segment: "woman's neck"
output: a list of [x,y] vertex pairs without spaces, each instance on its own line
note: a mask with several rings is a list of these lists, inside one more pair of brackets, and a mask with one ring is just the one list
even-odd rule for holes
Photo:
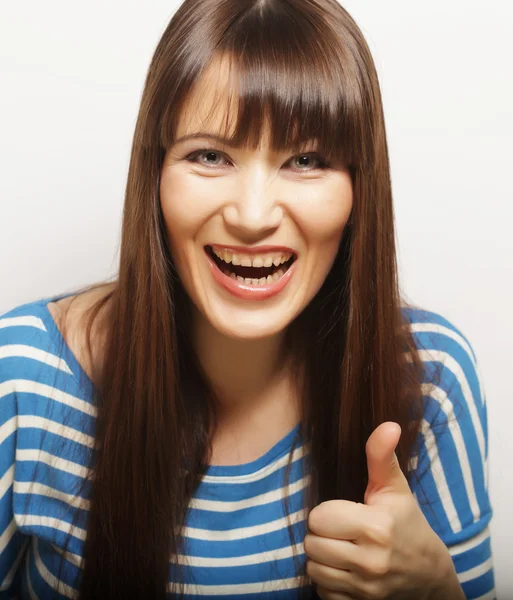
[[207,377],[217,394],[216,410],[219,416],[233,416],[269,407],[269,403],[278,403],[281,397],[284,401],[291,395],[292,381],[283,353],[284,331],[273,337],[254,340],[238,340],[225,336],[218,331],[201,315],[196,314],[193,323],[193,343],[200,363]]

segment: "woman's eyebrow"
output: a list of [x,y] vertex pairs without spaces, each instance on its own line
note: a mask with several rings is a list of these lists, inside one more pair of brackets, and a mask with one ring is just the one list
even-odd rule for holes
[[202,138],[206,138],[214,140],[219,143],[232,148],[236,146],[227,138],[206,132],[195,132],[197,133],[188,134],[179,138],[175,140],[175,144],[192,139]]
[[[176,139],[173,145],[193,139],[206,138],[217,142],[218,143],[230,148],[235,148],[239,147],[230,140],[230,139],[213,133],[205,132],[197,132],[195,133],[188,134]],[[302,143],[304,144],[299,143],[291,147],[291,151],[300,151],[303,146],[306,145],[313,144],[315,149],[317,148],[317,140],[313,138]]]

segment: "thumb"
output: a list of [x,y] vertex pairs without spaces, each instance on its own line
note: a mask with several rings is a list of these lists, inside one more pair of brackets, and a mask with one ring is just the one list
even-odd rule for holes
[[408,483],[400,467],[395,451],[401,435],[401,428],[396,422],[384,422],[375,429],[368,439],[366,446],[368,473],[368,485],[365,494],[365,504],[372,503],[372,496],[379,492],[411,493]]

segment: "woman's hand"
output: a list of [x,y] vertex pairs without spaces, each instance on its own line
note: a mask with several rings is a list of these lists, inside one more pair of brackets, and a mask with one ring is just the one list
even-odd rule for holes
[[308,523],[309,531],[303,540],[307,559],[306,572],[317,585],[317,594],[324,600],[361,599],[411,599],[420,600],[449,598],[453,600],[464,599],[465,595],[458,582],[451,558],[446,547],[430,526],[416,502],[397,460],[395,450],[401,434],[400,425],[388,421],[377,427],[367,441],[366,448],[369,481],[364,497],[364,504],[341,500],[326,501],[315,507],[309,514]]

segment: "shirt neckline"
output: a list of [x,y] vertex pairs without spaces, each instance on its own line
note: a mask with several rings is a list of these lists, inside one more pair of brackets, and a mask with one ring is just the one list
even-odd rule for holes
[[239,476],[250,475],[267,466],[283,455],[290,447],[300,428],[300,423],[297,423],[295,427],[290,431],[262,456],[251,462],[235,465],[204,465],[206,468],[205,475],[220,476]]

